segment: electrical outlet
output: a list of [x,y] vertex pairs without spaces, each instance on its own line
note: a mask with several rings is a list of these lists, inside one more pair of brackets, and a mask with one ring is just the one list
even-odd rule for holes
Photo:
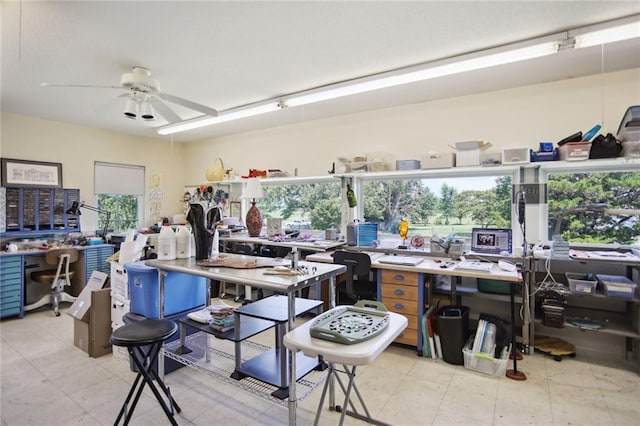
[[525,196],[525,202],[528,204],[535,204],[546,203],[547,199],[546,197],[547,193],[546,188],[547,190],[546,184],[519,184],[517,191],[522,192]]

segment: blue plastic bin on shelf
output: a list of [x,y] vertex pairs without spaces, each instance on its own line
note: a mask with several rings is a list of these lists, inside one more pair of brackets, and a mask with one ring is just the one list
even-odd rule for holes
[[[149,319],[156,319],[160,317],[158,270],[145,265],[144,262],[134,262],[123,265],[127,271],[130,301],[130,313],[141,315]],[[196,308],[206,306],[207,278],[176,272],[167,272],[164,278],[164,308],[162,312],[164,317]]]

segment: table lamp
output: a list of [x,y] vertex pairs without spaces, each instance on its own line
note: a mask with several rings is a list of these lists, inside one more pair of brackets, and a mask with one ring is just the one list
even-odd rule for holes
[[72,205],[66,212],[66,214],[78,216],[81,215],[80,207],[85,209],[96,212],[99,214],[103,214],[105,218],[104,225],[102,232],[102,237],[106,243],[107,238],[106,237],[109,223],[111,215],[111,211],[104,210],[90,205],[86,205],[84,201],[81,201],[79,204],[77,201],[73,201]]
[[249,178],[240,199],[250,199],[251,206],[247,213],[245,223],[250,237],[258,237],[262,231],[263,221],[261,213],[256,205],[256,199],[264,198],[264,196],[259,178]]

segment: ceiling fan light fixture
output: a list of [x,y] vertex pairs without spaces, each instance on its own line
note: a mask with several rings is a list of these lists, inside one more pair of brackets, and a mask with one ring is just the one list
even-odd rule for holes
[[140,108],[140,117],[146,121],[151,121],[155,120],[155,115],[154,110],[152,105],[150,101],[145,101],[141,103]]
[[137,118],[138,114],[139,107],[138,102],[137,102],[133,99],[129,98],[131,99],[128,99],[125,106],[124,113],[125,117],[135,120]]

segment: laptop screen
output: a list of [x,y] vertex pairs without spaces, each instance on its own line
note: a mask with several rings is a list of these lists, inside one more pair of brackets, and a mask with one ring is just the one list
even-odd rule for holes
[[471,249],[473,252],[484,253],[498,253],[505,252],[512,253],[512,229],[488,228],[472,228],[472,234]]

